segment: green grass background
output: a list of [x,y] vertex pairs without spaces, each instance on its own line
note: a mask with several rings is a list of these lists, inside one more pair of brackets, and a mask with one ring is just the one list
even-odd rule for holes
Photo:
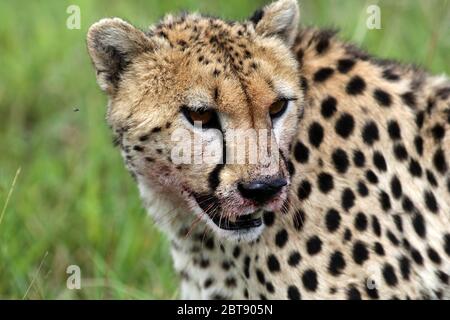
[[[177,297],[177,278],[171,266],[167,241],[154,226],[141,206],[136,187],[124,168],[118,152],[112,147],[110,134],[104,120],[106,99],[97,87],[85,46],[86,31],[91,24],[103,17],[120,16],[144,28],[169,11],[196,10],[233,19],[243,19],[265,1],[226,0],[220,1],[201,0],[77,1],[73,0],[37,1],[4,1],[0,3],[0,298],[35,299],[148,299]],[[309,25],[334,26],[341,28],[343,37],[361,44],[373,54],[421,64],[436,73],[450,72],[450,4],[448,0],[358,1],[305,0],[301,2],[302,22]],[[366,7],[375,2],[382,8],[382,30],[366,30]],[[82,290],[66,289],[66,267],[77,264],[82,270]],[[72,3],[81,7],[81,30],[66,29],[67,8]],[[12,182],[20,167],[20,172],[12,189]]]

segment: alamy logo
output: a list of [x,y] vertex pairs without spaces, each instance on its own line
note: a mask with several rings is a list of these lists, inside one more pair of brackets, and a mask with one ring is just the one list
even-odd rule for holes
[[66,12],[69,15],[66,21],[66,27],[71,30],[75,29],[79,30],[81,27],[81,14],[80,7],[77,5],[71,5],[67,7]]
[[377,5],[371,5],[369,6],[368,6],[366,11],[369,16],[368,17],[366,21],[366,25],[369,30],[377,29],[381,29],[381,10],[379,6]]
[[66,285],[69,290],[72,290],[77,289],[77,290],[81,289],[81,270],[79,266],[75,265],[71,265],[67,267],[66,272],[69,276],[66,281]]
[[275,135],[272,130],[264,129],[228,129],[224,135],[220,130],[214,129],[202,130],[201,122],[195,122],[193,131],[181,128],[174,131],[171,136],[171,141],[175,143],[171,151],[171,159],[174,164],[216,164],[220,163],[233,164],[256,164],[268,167],[273,166],[278,167],[279,155],[278,147]]

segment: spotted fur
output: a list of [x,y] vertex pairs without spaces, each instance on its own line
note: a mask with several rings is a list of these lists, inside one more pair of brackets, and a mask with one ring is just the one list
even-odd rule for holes
[[[299,16],[298,6],[294,0],[280,0],[267,6],[243,22],[229,22],[196,14],[169,16],[144,33],[118,18],[102,20],[91,27],[88,36],[88,46],[100,86],[109,96],[108,119],[128,169],[137,180],[145,206],[171,240],[174,265],[181,278],[181,298],[224,299],[387,299],[450,298],[449,276],[450,272],[450,81],[443,76],[433,76],[418,68],[378,59],[341,40],[332,31],[297,27]],[[229,128],[273,128],[281,157],[280,164],[273,172],[261,165],[195,164],[191,165],[173,164],[171,158],[171,134],[178,128],[189,128],[180,113],[180,106],[199,103],[213,106],[221,115],[221,129],[225,134]],[[205,216],[208,211],[226,218],[256,208],[237,195],[236,182],[277,174],[284,176],[288,183],[278,198],[264,208],[263,225],[254,234],[229,234],[218,229]],[[286,116],[277,124],[268,120],[267,109],[280,92],[295,97]],[[227,152],[232,146],[223,146],[223,153]]]

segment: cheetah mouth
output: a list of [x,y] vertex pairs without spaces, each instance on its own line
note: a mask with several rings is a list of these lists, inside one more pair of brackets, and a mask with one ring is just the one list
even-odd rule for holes
[[211,194],[198,194],[194,193],[192,194],[198,205],[202,210],[206,217],[215,224],[219,229],[230,231],[237,231],[248,230],[260,227],[262,224],[263,209],[259,209],[253,212],[245,214],[228,216],[224,215],[218,198]]
[[250,214],[228,217],[226,218],[219,216],[210,217],[211,219],[220,229],[233,231],[238,230],[249,229],[256,228],[262,225],[262,216],[263,210],[258,210]]

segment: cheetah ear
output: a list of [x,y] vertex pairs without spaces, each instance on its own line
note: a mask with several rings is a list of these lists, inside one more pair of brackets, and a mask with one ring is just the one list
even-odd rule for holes
[[295,38],[297,34],[300,13],[297,0],[279,0],[270,4],[259,10],[257,10],[249,20],[255,25],[255,29],[258,34],[265,36],[278,36],[290,46],[294,43]]
[[91,26],[87,35],[87,44],[88,50],[97,74],[97,81],[101,89],[110,94],[114,92],[120,79],[122,73],[130,62],[136,57],[143,52],[155,49],[156,44],[154,40],[146,36],[145,33],[126,22],[118,18],[107,18],[99,21]]

